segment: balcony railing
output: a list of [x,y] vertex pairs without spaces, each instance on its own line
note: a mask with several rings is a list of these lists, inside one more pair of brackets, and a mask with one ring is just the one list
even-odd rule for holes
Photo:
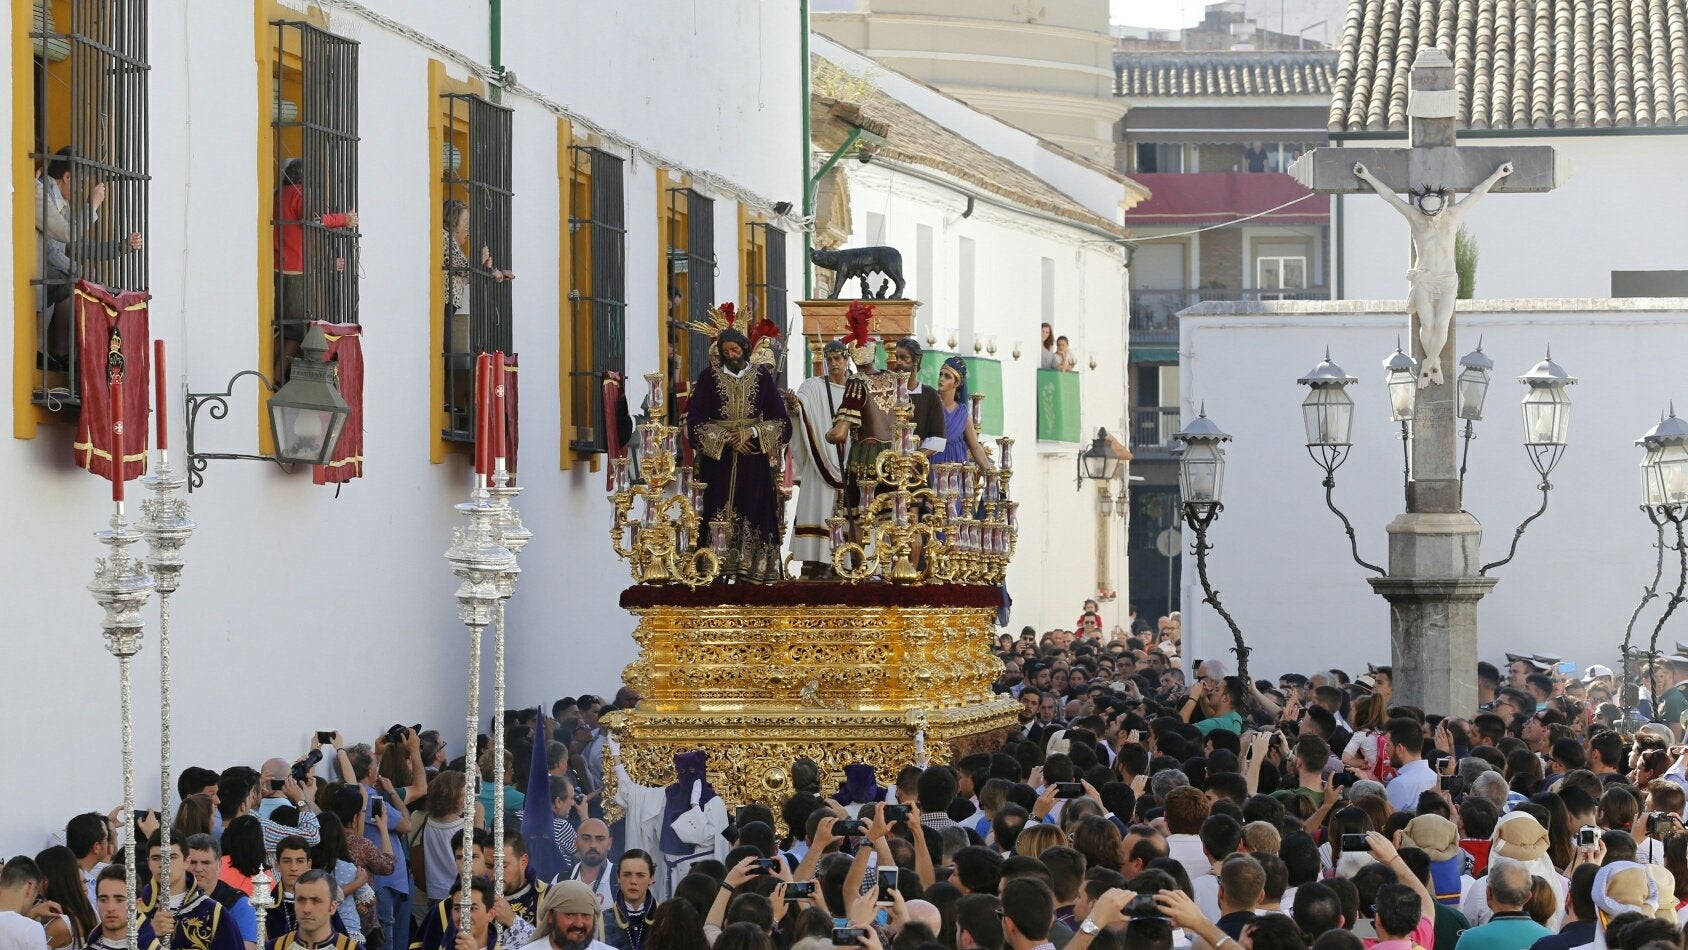
[[1131,442],[1133,453],[1139,458],[1157,458],[1169,456],[1174,445],[1173,437],[1180,429],[1180,407],[1163,407],[1137,408],[1131,409]]
[[1175,289],[1171,290],[1135,289],[1131,292],[1129,327],[1132,346],[1176,344],[1179,337],[1178,312],[1204,301],[1245,301],[1316,300],[1329,299],[1329,288],[1269,289],[1236,290],[1226,289]]

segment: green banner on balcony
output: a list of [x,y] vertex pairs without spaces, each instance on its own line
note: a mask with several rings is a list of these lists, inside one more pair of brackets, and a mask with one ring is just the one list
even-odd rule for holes
[[1037,373],[1037,435],[1039,440],[1078,443],[1080,439],[1080,382],[1078,373],[1041,369]]

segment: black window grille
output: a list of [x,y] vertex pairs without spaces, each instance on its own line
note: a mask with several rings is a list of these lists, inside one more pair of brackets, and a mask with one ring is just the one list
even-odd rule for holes
[[358,323],[358,234],[355,216],[358,200],[358,43],[301,21],[273,22],[275,49],[271,102],[276,188],[273,198],[275,376],[284,377],[288,359],[296,355],[309,322]]
[[714,242],[714,201],[692,188],[679,188],[670,190],[671,209],[668,251],[670,320],[668,337],[672,378],[689,383],[708,365],[710,340],[703,334],[690,331],[686,324],[709,321],[709,309],[714,306],[716,260]]
[[623,159],[600,149],[577,146],[572,148],[572,212],[569,223],[572,236],[570,324],[571,343],[569,444],[571,449],[588,452],[607,451],[605,414],[602,383],[609,372],[625,375],[625,215]]
[[[444,405],[447,421],[441,436],[452,441],[470,442],[475,438],[473,384],[475,357],[482,352],[513,352],[511,282],[501,279],[501,272],[511,267],[512,231],[512,111],[470,94],[450,94],[442,97],[447,120],[443,162],[445,253],[441,271],[445,284]],[[452,228],[460,211],[468,211],[468,235],[460,245]]]
[[148,2],[136,0],[36,0],[31,35],[33,50],[33,159],[41,170],[36,186],[36,261],[29,280],[35,293],[37,349],[31,400],[53,409],[81,405],[72,291],[76,279],[86,279],[116,291],[148,288],[148,258],[144,243],[148,219]]
[[[773,322],[780,329],[782,345],[789,348],[786,273],[786,233],[774,224],[754,221],[749,226],[750,231],[752,271],[747,282],[750,298],[746,303],[754,306],[757,313]],[[782,358],[774,371],[782,387],[786,381],[786,360]]]

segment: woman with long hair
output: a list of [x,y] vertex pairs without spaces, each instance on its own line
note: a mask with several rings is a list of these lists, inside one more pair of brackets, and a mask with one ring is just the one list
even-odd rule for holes
[[1042,823],[1031,823],[1024,827],[1016,838],[1013,847],[1013,854],[1036,859],[1041,853],[1049,848],[1067,845],[1065,837],[1056,826]]
[[[972,421],[966,361],[958,356],[951,356],[945,360],[940,369],[937,388],[945,422],[945,447],[931,458],[932,463],[964,462],[972,461],[984,469],[995,468],[979,440]],[[935,468],[931,473],[935,481],[936,473]]]
[[1040,328],[1040,354],[1039,369],[1055,369],[1059,368],[1058,358],[1056,352],[1056,337],[1050,323],[1041,323]]
[[369,875],[352,861],[344,827],[337,815],[332,811],[319,814],[320,841],[310,853],[312,868],[325,871],[334,879],[341,896],[337,912],[347,934],[359,942],[363,941],[361,924],[355,894],[369,882]]
[[713,945],[713,950],[774,950],[772,942],[768,934],[755,923],[747,922],[740,922],[731,925],[724,929]]
[[41,899],[57,903],[63,914],[43,920],[51,950],[82,946],[90,935],[99,932],[99,921],[88,901],[80,867],[73,853],[68,847],[60,845],[48,848],[36,855],[35,861],[43,877],[43,884],[39,895]]
[[644,945],[663,950],[709,950],[710,946],[705,933],[701,917],[694,906],[685,899],[672,899],[659,904],[652,914],[644,936]]
[[1538,791],[1543,777],[1541,761],[1537,756],[1526,749],[1516,749],[1506,756],[1504,775],[1511,790],[1525,796],[1533,795]]
[[222,855],[219,879],[250,897],[252,892],[251,878],[264,866],[267,856],[260,822],[255,815],[245,814],[232,819],[226,826],[221,841]]
[[1549,834],[1548,856],[1555,868],[1562,874],[1567,872],[1576,853],[1575,830],[1570,827],[1570,813],[1561,796],[1551,792],[1542,792],[1531,796],[1531,803],[1542,807],[1547,811],[1548,820],[1545,824]]
[[178,809],[172,832],[174,836],[184,839],[197,834],[211,834],[213,830],[213,813],[215,809],[210,795],[203,793],[196,793],[183,799]]
[[1365,863],[1371,863],[1369,850],[1353,855],[1346,864],[1342,860],[1344,855],[1342,840],[1345,835],[1363,835],[1376,829],[1371,817],[1366,811],[1354,805],[1349,805],[1336,810],[1330,815],[1326,827],[1326,841],[1319,846],[1322,862],[1327,870],[1334,872],[1335,876],[1350,877]]
[[1387,703],[1382,695],[1375,693],[1354,705],[1354,733],[1341,755],[1343,764],[1363,777],[1383,781],[1392,776],[1394,770],[1390,764],[1387,731]]
[[466,778],[462,772],[449,770],[438,773],[430,783],[425,800],[426,819],[412,840],[412,871],[418,873],[418,883],[430,901],[442,900],[449,896],[452,884],[458,877],[458,856],[451,846],[453,836],[464,827],[462,812]]

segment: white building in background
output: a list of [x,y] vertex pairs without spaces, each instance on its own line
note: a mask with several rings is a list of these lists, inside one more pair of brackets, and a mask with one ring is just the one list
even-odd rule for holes
[[[312,730],[335,729],[367,742],[395,721],[441,727],[453,757],[462,753],[467,637],[455,618],[454,579],[442,557],[469,479],[463,445],[445,438],[440,216],[447,142],[456,143],[460,176],[485,179],[507,160],[512,194],[506,231],[495,193],[477,192],[473,212],[500,267],[513,271],[509,349],[521,355],[521,509],[536,538],[522,557],[523,580],[510,608],[509,704],[547,704],[564,695],[613,693],[635,648],[616,598],[630,576],[608,551],[602,456],[588,448],[602,429],[575,380],[614,366],[635,375],[662,367],[671,290],[687,305],[756,295],[771,305],[801,276],[800,239],[772,207],[802,201],[801,28],[796,4],[715,4],[695,18],[628,16],[623,4],[503,2],[503,61],[520,79],[496,110],[443,94],[490,95],[488,6],[434,0],[147,2],[74,3],[149,19],[147,111],[105,112],[104,142],[147,142],[128,171],[151,174],[144,217],[137,184],[115,185],[102,215],[114,229],[142,231],[150,260],[151,334],[169,345],[172,435],[180,466],[183,391],[217,392],[240,370],[269,370],[272,196],[278,159],[293,156],[299,135],[271,118],[326,107],[297,93],[305,71],[357,148],[319,154],[333,169],[307,181],[325,189],[356,183],[355,312],[365,331],[365,475],[339,492],[260,462],[212,461],[191,501],[197,526],[174,607],[175,765],[220,766],[302,754]],[[70,101],[71,41],[43,40],[43,108],[32,101],[31,0],[4,4],[12,42],[0,54],[14,91],[0,103],[0,126],[10,130],[13,181],[0,203],[14,226],[13,250],[0,263],[16,301],[3,318],[13,358],[1,361],[12,437],[0,442],[9,662],[0,678],[12,766],[0,778],[0,853],[32,853],[75,812],[110,810],[119,799],[116,661],[103,650],[96,608],[84,588],[103,549],[90,537],[109,517],[106,483],[71,466],[74,411],[39,409],[36,400],[30,152],[72,142],[106,161],[115,153],[76,140],[74,122],[99,104]],[[135,670],[142,802],[156,798],[156,601]],[[200,451],[257,452],[262,444],[255,385],[238,382],[227,420],[197,419]],[[597,312],[569,300],[592,279],[582,256],[598,232]],[[79,29],[70,0],[50,0],[56,31]],[[789,274],[767,264],[783,236]],[[681,259],[692,283],[669,279]]]
[[[1454,60],[1460,103],[1460,141],[1474,146],[1551,145],[1571,177],[1551,194],[1496,195],[1464,221],[1480,248],[1475,290],[1479,297],[1576,297],[1688,295],[1688,264],[1680,250],[1688,240],[1688,194],[1677,185],[1688,162],[1688,34],[1663,15],[1633,15],[1625,4],[1587,4],[1587,16],[1539,19],[1502,5],[1493,16],[1461,17],[1454,5],[1354,3],[1341,40],[1344,64],[1364,51],[1376,60],[1338,69],[1329,118],[1331,145],[1406,146],[1406,85],[1399,73],[1411,64],[1419,36],[1434,36]],[[1333,239],[1336,246],[1335,297],[1353,299],[1397,296],[1407,261],[1407,230],[1400,216],[1369,194],[1333,197]],[[1515,55],[1537,49],[1536,74],[1514,71]],[[1420,9],[1434,13],[1433,20],[1419,21]]]
[[[1109,168],[1082,160],[831,41],[815,38],[816,94],[846,100],[841,111],[883,128],[883,142],[842,161],[822,187],[816,237],[823,246],[891,245],[901,250],[907,296],[920,301],[917,333],[933,363],[957,352],[970,361],[969,383],[986,394],[984,436],[1008,435],[1016,440],[1013,495],[1023,503],[1019,546],[1007,580],[1014,604],[1011,626],[1069,627],[1085,599],[1105,586],[1121,595],[1101,608],[1108,626],[1124,621],[1127,572],[1123,518],[1097,515],[1097,490],[1089,484],[1075,492],[1076,453],[1088,447],[1099,428],[1123,434],[1126,415],[1126,272],[1121,214],[1139,193]],[[1039,371],[1041,322],[1069,338],[1078,372]],[[818,162],[839,146],[842,135],[826,98],[817,98],[815,128]]]
[[[1387,565],[1386,526],[1404,507],[1400,426],[1390,421],[1382,364],[1406,330],[1405,304],[1400,300],[1204,303],[1181,315],[1185,421],[1200,408],[1229,435],[1223,511],[1210,528],[1209,576],[1247,637],[1259,677],[1332,666],[1353,672],[1367,662],[1386,663],[1390,654],[1388,604],[1365,583],[1371,573],[1353,562],[1341,523],[1325,506],[1321,469],[1307,456],[1300,404],[1307,390],[1294,382],[1330,351],[1331,359],[1360,381],[1349,391],[1356,403],[1352,453],[1336,474],[1335,503],[1355,524],[1360,558]],[[1525,454],[1519,404],[1526,388],[1515,381],[1547,351],[1579,382],[1567,390],[1572,403],[1569,443],[1553,476],[1548,510],[1529,527],[1512,562],[1491,572],[1499,584],[1479,602],[1479,657],[1503,665],[1504,652],[1556,653],[1580,665],[1614,665],[1631,612],[1654,571],[1654,528],[1640,512],[1635,439],[1657,422],[1667,403],[1688,404],[1688,388],[1672,355],[1688,349],[1688,299],[1486,299],[1463,303],[1457,318],[1456,354],[1471,352],[1479,340],[1496,364],[1481,421],[1470,444],[1463,506],[1483,523],[1482,562],[1504,559],[1516,526],[1539,506],[1538,477]],[[1187,659],[1228,654],[1232,637],[1220,617],[1203,604],[1192,557],[1186,552],[1182,577]],[[1637,635],[1649,635],[1663,598],[1645,611]]]

